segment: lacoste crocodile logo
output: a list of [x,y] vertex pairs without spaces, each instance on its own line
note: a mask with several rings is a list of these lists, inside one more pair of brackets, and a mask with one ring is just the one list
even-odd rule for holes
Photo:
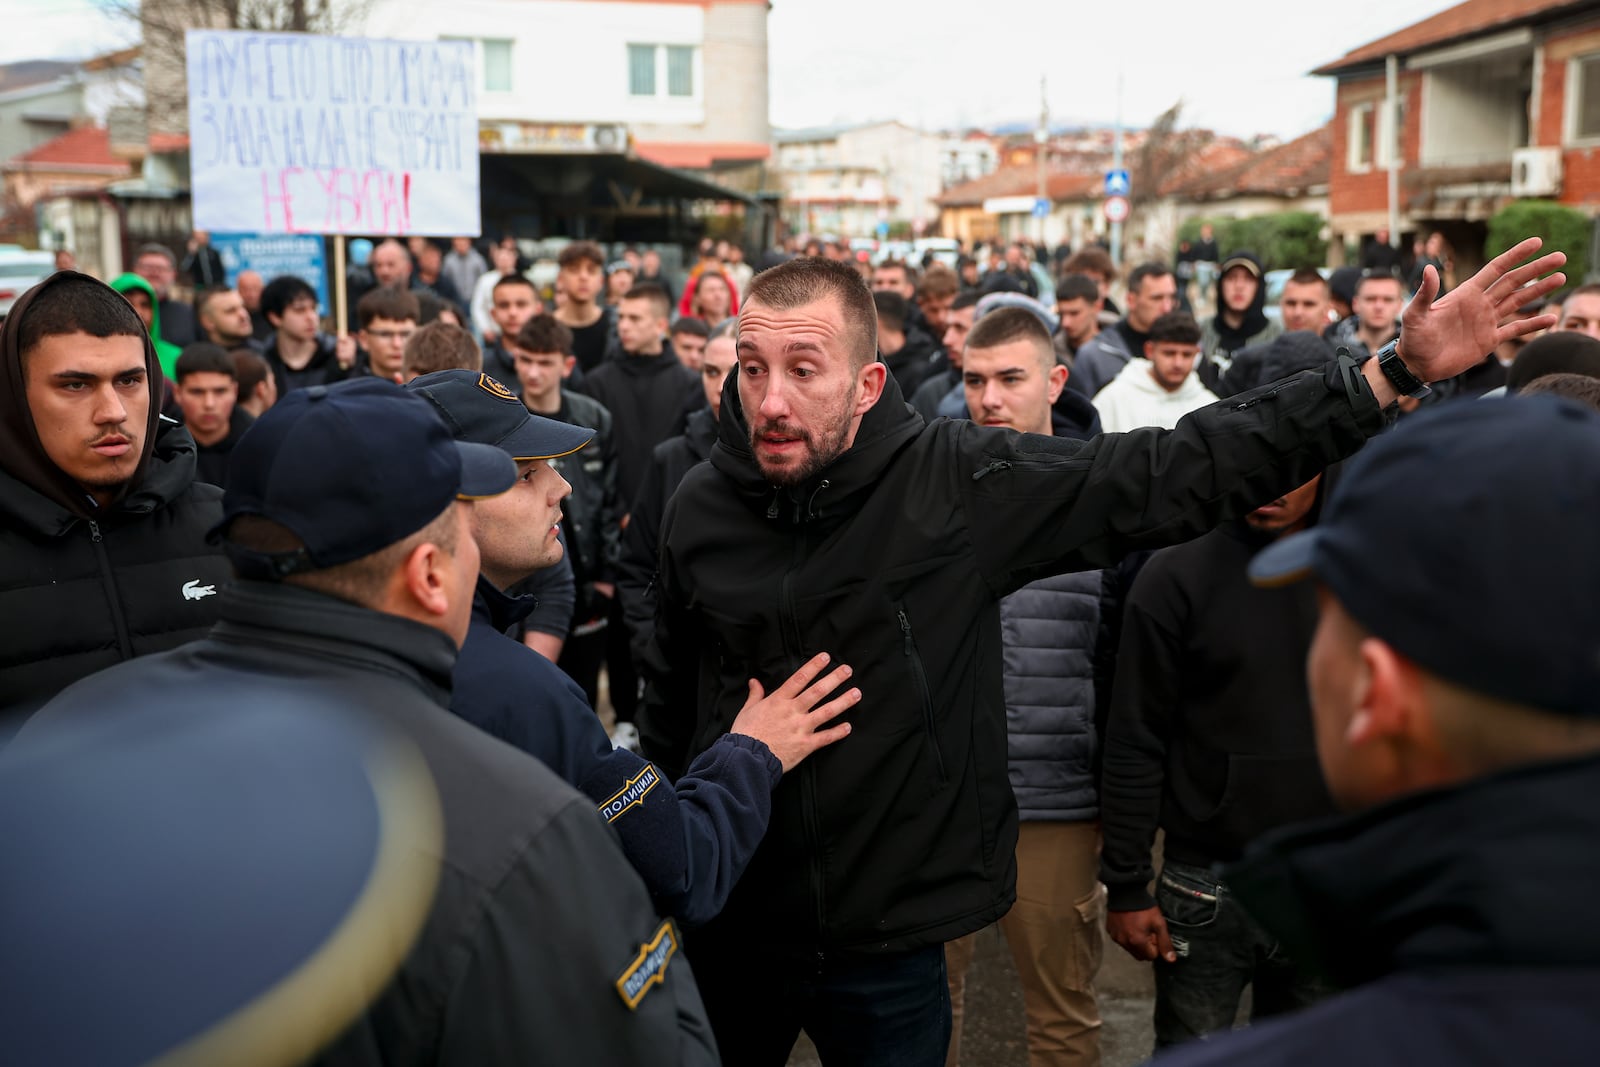
[[193,601],[202,599],[216,594],[215,585],[199,585],[199,579],[187,581],[182,587],[182,593],[185,599]]

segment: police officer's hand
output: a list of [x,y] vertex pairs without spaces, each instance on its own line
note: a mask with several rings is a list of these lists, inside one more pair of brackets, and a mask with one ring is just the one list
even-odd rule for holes
[[1177,959],[1171,943],[1167,926],[1158,906],[1136,911],[1107,911],[1107,930],[1113,940],[1137,960],[1152,961],[1160,958],[1170,963]]
[[752,737],[763,742],[780,762],[785,774],[812,753],[847,736],[851,728],[848,723],[822,728],[861,699],[860,689],[852,688],[831,700],[825,699],[846,682],[852,673],[850,667],[843,664],[817,681],[831,659],[826,653],[817,655],[768,696],[756,679],[749,680],[749,698],[732,725],[730,732]]
[[1565,264],[1565,253],[1553,252],[1525,263],[1543,244],[1536,236],[1523,241],[1497,257],[1447,295],[1435,301],[1441,286],[1438,270],[1432,264],[1425,267],[1420,288],[1403,315],[1399,356],[1416,377],[1430,383],[1458,375],[1479,363],[1503,341],[1557,325],[1555,315],[1519,316],[1518,309],[1564,286],[1566,275],[1557,273],[1539,280],[1538,276]]

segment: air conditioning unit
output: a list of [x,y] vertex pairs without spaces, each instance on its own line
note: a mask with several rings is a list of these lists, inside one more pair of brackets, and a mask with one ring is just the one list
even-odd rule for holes
[[1562,177],[1562,153],[1560,147],[1530,147],[1513,149],[1512,162],[1511,192],[1514,197],[1532,197],[1556,195],[1560,192]]

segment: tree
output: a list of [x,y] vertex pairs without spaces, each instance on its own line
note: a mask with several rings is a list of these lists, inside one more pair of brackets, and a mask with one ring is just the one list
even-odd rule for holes
[[1591,220],[1580,211],[1548,200],[1522,200],[1511,203],[1493,216],[1488,222],[1485,255],[1490,259],[1530,236],[1539,236],[1544,240],[1544,252],[1559,250],[1567,254],[1567,262],[1563,270],[1572,282],[1584,282],[1589,272],[1588,258],[1591,236]]

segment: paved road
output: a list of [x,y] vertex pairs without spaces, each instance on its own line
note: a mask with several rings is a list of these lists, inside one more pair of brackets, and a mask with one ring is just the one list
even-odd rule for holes
[[[1010,953],[997,928],[991,927],[980,934],[974,960],[968,973],[962,1059],[966,1067],[1027,1067],[1022,999]],[[1153,982],[1149,964],[1139,964],[1108,939],[1097,985],[1103,1021],[1102,1050],[1104,1067],[1129,1067],[1149,1058],[1153,1040],[1152,1028]],[[789,1067],[818,1067],[819,1059],[804,1036],[789,1061]]]

